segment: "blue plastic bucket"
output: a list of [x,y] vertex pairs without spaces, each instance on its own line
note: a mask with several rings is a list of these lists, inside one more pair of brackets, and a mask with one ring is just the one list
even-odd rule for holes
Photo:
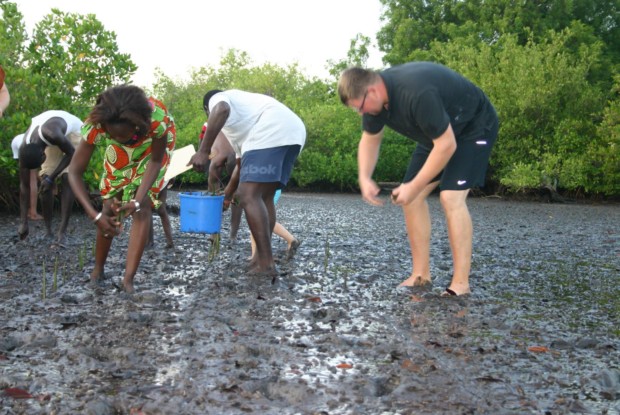
[[181,232],[214,234],[220,233],[221,227],[224,195],[218,196],[214,196],[204,192],[186,192],[179,194],[180,202],[180,226]]

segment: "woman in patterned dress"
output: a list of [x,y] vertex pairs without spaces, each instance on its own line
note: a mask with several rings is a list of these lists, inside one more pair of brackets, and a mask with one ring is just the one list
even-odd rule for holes
[[[112,239],[122,231],[122,217],[132,216],[125,272],[122,284],[124,290],[130,293],[134,291],[133,281],[148,239],[152,210],[160,205],[158,197],[176,140],[175,122],[164,105],[152,97],[148,98],[142,89],[127,84],[106,89],[98,98],[82,129],[83,138],[76,150],[69,168],[69,180],[77,199],[98,228],[96,244],[95,266],[91,274],[91,281],[95,282],[104,277],[104,267],[111,245]],[[100,213],[92,206],[83,176],[96,147],[105,147],[105,153],[99,191],[103,199],[103,207]]]

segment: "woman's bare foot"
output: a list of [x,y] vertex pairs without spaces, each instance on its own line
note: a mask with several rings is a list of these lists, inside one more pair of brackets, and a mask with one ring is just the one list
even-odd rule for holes
[[134,293],[135,290],[134,289],[133,283],[129,283],[123,282],[123,288],[124,292],[130,294]]
[[430,277],[426,278],[424,278],[420,275],[416,275],[416,276],[413,275],[408,278],[399,284],[399,287],[418,287],[425,286],[431,284],[432,284],[431,278]]
[[288,246],[286,254],[286,260],[289,260],[293,258],[295,254],[301,243],[301,241],[297,239],[294,239]]
[[39,214],[36,212],[32,213],[31,211],[29,214],[28,212],[28,218],[29,220],[38,221],[43,220],[43,217]]
[[90,281],[86,281],[94,286],[95,286],[105,279],[106,277],[103,271],[93,270],[90,275]]

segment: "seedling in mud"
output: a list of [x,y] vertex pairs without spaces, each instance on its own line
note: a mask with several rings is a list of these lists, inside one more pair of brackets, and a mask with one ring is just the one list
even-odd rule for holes
[[[210,234],[209,239],[210,244],[208,251],[208,262],[212,262],[216,258],[219,253],[220,249],[220,244],[221,240],[220,233]],[[218,178],[218,184],[209,186],[208,195],[213,196],[220,196],[224,194],[223,189],[224,185],[222,181]],[[234,198],[232,203],[235,203]]]
[[210,244],[208,252],[208,262],[212,262],[219,253],[220,249],[220,233],[217,233],[209,236],[211,237],[209,237]]
[[45,263],[45,259],[43,259],[42,268],[42,300],[45,300],[46,298],[46,274]]
[[84,262],[83,255],[83,248],[80,248],[78,255],[78,269],[82,270]]
[[324,266],[324,273],[326,276],[328,269],[329,260],[330,254],[330,250],[329,241],[328,237],[326,237],[325,242],[325,247]]
[[53,278],[52,292],[56,292],[57,290],[57,282],[58,264],[58,256],[56,256],[54,265]]

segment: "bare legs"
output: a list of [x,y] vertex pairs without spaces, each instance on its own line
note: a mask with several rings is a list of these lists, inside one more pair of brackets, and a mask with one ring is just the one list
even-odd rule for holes
[[[276,221],[273,232],[287,242],[287,259],[290,259],[294,255],[296,250],[300,243],[283,225]],[[255,258],[256,250],[256,244],[252,235],[250,235],[251,249],[251,258],[252,262]]]
[[[469,190],[462,191],[441,191],[440,199],[447,221],[448,233],[453,259],[453,276],[449,288],[458,295],[470,293],[469,278],[471,263],[473,230],[471,218],[466,204],[466,200]],[[426,187],[422,193],[411,203],[403,207],[407,231],[412,254],[412,274],[399,285],[402,286],[411,286],[428,284],[431,280],[430,267],[430,247],[431,225],[430,215],[427,200],[428,196],[438,184],[432,183]]]
[[[173,241],[171,225],[169,215],[168,215],[166,203],[167,199],[167,186],[160,191],[158,198],[161,203],[156,212],[160,218],[166,241],[166,248],[170,249],[174,247],[174,241]],[[154,246],[154,238],[153,215],[151,215],[149,222],[149,234],[148,241],[146,246],[150,248]]]
[[125,291],[130,293],[134,291],[133,280],[142,257],[147,240],[152,212],[150,203],[145,203],[143,208],[138,212],[132,213],[132,223],[130,232],[125,271],[123,281],[123,287]]
[[239,227],[243,210],[241,207],[235,204],[232,204],[231,207],[230,230],[229,236],[231,240],[236,240]]
[[[68,226],[70,216],[75,198],[74,194],[68,182],[68,173],[64,173],[60,175],[61,183],[61,194],[60,198],[61,220],[58,231],[56,244],[63,247],[66,230]],[[47,237],[52,238],[52,229],[51,229],[54,204],[54,191],[56,187],[56,183],[41,194],[42,206],[42,210]]]
[[430,248],[431,222],[427,199],[428,195],[434,190],[438,183],[433,183],[428,185],[418,197],[408,205],[403,206],[406,227],[410,246],[412,254],[412,272],[410,276],[399,285],[401,286],[415,286],[427,284],[431,282],[430,266]]
[[273,201],[277,183],[242,182],[239,186],[237,193],[240,199],[241,206],[245,212],[246,218],[252,235],[256,243],[256,254],[253,262],[250,271],[254,272],[275,274],[275,264],[273,258],[271,244],[271,235],[276,222],[275,207]]
[[[122,284],[125,291],[130,293],[134,291],[133,281],[144,251],[150,230],[150,227],[152,211],[149,203],[145,203],[141,210],[132,214],[132,223],[130,231],[125,270],[124,276]],[[91,274],[91,281],[96,281],[104,275],[104,268],[109,252],[113,237],[107,238],[98,231],[97,233],[95,259],[95,266]],[[112,200],[105,200],[102,212],[106,215],[112,215]]]
[[28,219],[33,220],[41,220],[44,218],[37,212],[38,196],[38,170],[34,169],[30,171],[30,204],[28,212]]
[[466,200],[469,190],[462,191],[443,191],[440,196],[440,200],[446,216],[449,240],[453,257],[453,275],[451,284],[448,288],[458,295],[466,294],[470,292],[469,279],[471,264],[473,229],[471,218],[466,204]]
[[61,221],[58,232],[57,239],[57,243],[61,246],[63,245],[66,231],[73,206],[75,200],[75,196],[69,183],[68,178],[68,172],[61,175],[62,186],[61,199]]

